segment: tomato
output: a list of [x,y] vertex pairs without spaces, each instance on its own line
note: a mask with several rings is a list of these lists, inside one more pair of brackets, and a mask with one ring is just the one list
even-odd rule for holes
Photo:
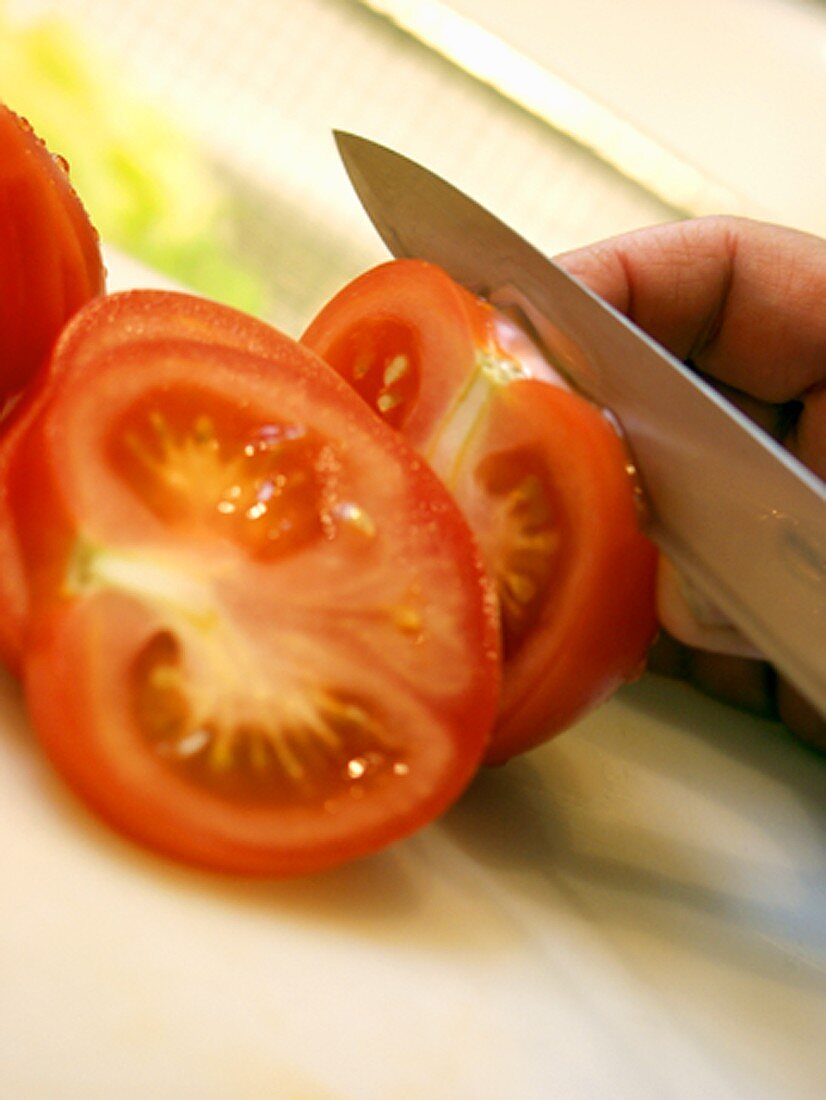
[[420,260],[397,260],[380,265],[349,283],[320,311],[300,340],[318,353],[393,427],[402,432],[416,449],[429,455],[443,426],[450,424],[469,387],[484,367],[501,381],[540,376],[552,382],[558,378],[528,339],[507,318],[454,282],[443,270]]
[[16,447],[38,415],[69,364],[75,378],[104,353],[130,343],[175,338],[202,342],[264,354],[277,354],[284,339],[267,324],[231,308],[185,293],[155,290],[138,290],[109,295],[92,301],[68,323],[58,339],[54,355],[48,359],[9,416],[0,439],[0,633],[0,660],[17,672],[22,658],[22,638],[28,604],[24,571],[8,506],[7,471]]
[[462,455],[451,470],[450,486],[477,536],[499,597],[505,677],[500,711],[487,763],[499,763],[559,733],[638,674],[656,630],[654,588],[656,554],[639,530],[637,510],[622,441],[603,414],[572,393],[531,378],[495,390],[479,425],[462,444]]
[[496,710],[498,654],[493,606],[478,549],[458,509],[431,470],[314,355],[275,333],[266,355],[196,340],[151,338],[110,346],[106,305],[78,339],[63,343],[60,380],[16,446],[8,466],[9,498],[30,591],[22,678],[33,725],[52,762],[89,805],[122,832],[167,855],[207,868],[258,876],[311,872],[376,850],[434,818],[456,798],[478,767]]
[[97,234],[70,183],[65,163],[54,157],[26,122],[0,103],[0,414],[9,399],[21,391],[38,367],[64,323],[84,303],[102,291],[105,279]]
[[334,367],[388,423],[407,436],[448,486],[476,533],[498,594],[503,645],[504,677],[500,713],[486,760],[499,763],[561,731],[639,672],[657,627],[654,612],[655,549],[640,531],[636,488],[624,444],[603,412],[561,385],[528,340],[503,315],[453,282],[442,270],[421,261],[397,259],[360,276],[322,309],[301,339]]

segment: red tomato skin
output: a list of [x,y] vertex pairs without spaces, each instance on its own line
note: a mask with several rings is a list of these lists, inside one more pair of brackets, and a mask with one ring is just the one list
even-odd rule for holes
[[21,674],[22,642],[28,603],[24,573],[8,501],[8,473],[14,451],[51,396],[65,369],[70,365],[73,376],[79,376],[103,354],[134,343],[165,339],[179,339],[242,350],[265,356],[279,354],[284,338],[266,323],[227,306],[182,292],[150,289],[120,292],[92,299],[71,318],[56,341],[52,354],[47,358],[5,422],[0,439],[0,660],[17,675]]
[[110,294],[87,304],[63,330],[46,373],[52,380],[69,367],[74,374],[109,351],[133,343],[146,343],[156,340],[178,340],[236,349],[264,356],[283,354],[285,337],[268,323],[224,304],[182,291],[155,289],[135,289]]
[[51,154],[26,121],[0,103],[0,660],[19,672],[20,631],[25,614],[25,596],[15,542],[5,509],[5,473],[8,453],[21,421],[19,402],[8,414],[8,406],[33,380],[65,322],[87,302],[104,292],[105,276],[98,236],[71,184],[65,164]]
[[71,184],[65,164],[53,156],[25,121],[0,103],[0,350],[0,413],[8,399],[21,392],[43,360],[63,325],[78,308],[103,291],[105,276],[97,234]]
[[[81,377],[64,365],[67,381],[55,390],[21,439],[10,461],[10,507],[20,535],[31,594],[25,641],[24,686],[33,726],[48,756],[72,788],[99,815],[124,834],[168,857],[199,867],[232,874],[279,877],[318,871],[379,850],[433,819],[455,800],[474,774],[484,751],[498,700],[498,640],[493,607],[479,554],[463,519],[429,469],[338,380],[320,360],[280,336],[278,352],[266,357],[194,342],[154,341],[107,350],[98,360],[88,362]],[[390,464],[403,466],[409,479],[405,513],[418,528],[433,530],[434,552],[463,563],[463,630],[472,662],[463,692],[442,704],[422,702],[420,716],[431,715],[446,756],[430,789],[416,790],[382,818],[367,818],[348,834],[345,817],[340,832],[328,829],[322,842],[314,841],[312,817],[306,825],[303,845],[280,840],[278,815],[263,821],[252,812],[242,816],[236,834],[220,807],[210,822],[210,799],[141,755],[130,732],[113,737],[110,704],[118,699],[118,674],[131,658],[132,623],[142,614],[127,602],[112,616],[94,602],[72,599],[61,583],[78,527],[85,525],[96,536],[114,537],[104,518],[86,511],[93,483],[81,472],[86,459],[75,450],[87,432],[65,433],[60,413],[67,402],[83,399],[89,409],[107,409],[107,400],[93,391],[103,373],[119,371],[137,387],[142,356],[191,359],[190,377],[226,389],[232,376],[248,396],[278,384],[303,387],[326,417],[338,416],[356,436],[352,446],[379,446]],[[391,699],[404,688],[403,670],[385,683]],[[136,791],[133,774],[141,771],[152,780]]]

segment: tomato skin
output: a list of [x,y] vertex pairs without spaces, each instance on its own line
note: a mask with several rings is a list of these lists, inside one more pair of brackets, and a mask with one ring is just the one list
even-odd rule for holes
[[84,303],[102,292],[105,282],[98,237],[70,183],[66,167],[50,153],[26,122],[0,103],[0,351],[0,413],[6,401],[21,391],[44,359],[63,324]]
[[104,292],[105,276],[97,234],[70,183],[67,170],[32,131],[27,122],[0,103],[0,660],[19,671],[19,635],[26,608],[20,564],[4,504],[6,457],[21,418],[19,404],[8,414],[7,404],[31,383],[65,322],[87,302]]
[[133,290],[98,297],[79,310],[62,330],[53,350],[5,422],[0,439],[0,615],[0,660],[18,675],[21,669],[23,633],[28,604],[25,577],[8,502],[8,472],[16,447],[48,401],[68,365],[76,378],[103,354],[131,344],[159,339],[182,339],[266,355],[278,355],[284,340],[270,325],[225,305],[182,292],[159,290]]
[[89,363],[94,363],[105,353],[128,344],[149,342],[155,340],[182,340],[241,350],[260,355],[279,355],[284,353],[284,336],[269,324],[234,308],[187,292],[156,289],[136,289],[113,293],[88,303],[63,330],[46,373],[52,381],[68,368],[75,374]]
[[[504,643],[504,675],[501,708],[486,762],[498,764],[562,731],[640,671],[657,626],[654,615],[655,549],[640,532],[635,486],[624,445],[603,413],[565,387],[532,346],[486,303],[468,293],[437,268],[418,260],[395,260],[366,272],[325,306],[301,339],[324,358],[381,414],[383,394],[390,421],[424,455],[454,495],[478,539],[499,594]],[[394,390],[391,383],[399,375],[399,355],[417,380]],[[384,324],[383,339],[372,341],[372,334]],[[523,494],[538,494],[532,505]]]
[[[63,377],[16,446],[9,465],[9,504],[20,538],[30,594],[23,673],[27,702],[36,733],[53,763],[82,799],[120,831],[163,854],[200,867],[246,875],[289,875],[315,871],[373,852],[431,820],[454,800],[472,777],[486,746],[499,692],[496,628],[481,559],[462,517],[431,471],[317,359],[279,335],[267,356],[191,341],[154,339],[106,349],[77,373],[61,363]],[[373,787],[352,783],[323,796],[297,794],[291,802],[227,797],[184,773],[150,745],[134,704],[136,657],[160,631],[177,630],[187,656],[183,671],[197,670],[198,645],[208,652],[223,623],[254,657],[253,669],[280,670],[268,707],[282,699],[301,701],[299,686],[328,680],[368,705],[407,770],[383,769]],[[221,455],[236,426],[287,418],[324,439],[323,465],[332,470],[322,506],[334,509],[335,494],[362,502],[376,521],[376,532],[332,532],[273,559],[244,543],[213,509],[182,511],[179,521],[165,515],[122,457],[131,445],[121,427],[148,403],[172,419],[181,410],[225,410]],[[210,598],[206,619],[196,602],[184,617],[168,609],[169,584],[154,598],[152,570],[187,578]],[[417,589],[423,626],[415,638],[385,610],[396,593]],[[133,559],[152,567],[138,572],[134,588],[107,580],[106,557],[128,572]],[[187,681],[193,693],[223,679],[239,648],[224,647],[213,678]],[[230,705],[244,707],[263,682],[239,665],[240,690]],[[104,555],[102,572],[88,574],[87,553]]]

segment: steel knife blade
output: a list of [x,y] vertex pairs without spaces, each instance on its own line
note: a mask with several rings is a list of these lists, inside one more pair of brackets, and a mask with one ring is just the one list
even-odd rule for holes
[[334,136],[350,180],[371,221],[394,257],[416,257],[435,263],[474,293],[521,311],[551,360],[578,391],[610,412],[620,423],[642,483],[647,505],[649,535],[677,566],[822,713],[826,714],[826,486],[700,377],[488,211],[441,178],[401,154],[356,135],[339,132]]

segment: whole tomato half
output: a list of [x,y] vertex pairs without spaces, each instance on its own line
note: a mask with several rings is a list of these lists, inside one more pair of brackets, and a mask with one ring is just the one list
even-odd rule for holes
[[66,320],[81,306],[104,289],[104,273],[97,234],[71,184],[65,163],[51,154],[26,121],[0,103],[0,415],[8,401],[21,391],[36,371]]
[[96,303],[58,349],[51,392],[18,440],[7,468],[10,506],[28,590],[23,679],[32,723],[50,759],[88,804],[122,832],[167,855],[208,868],[254,875],[285,875],[317,870],[376,850],[431,820],[459,796],[485,752],[497,702],[499,657],[493,603],[476,543],[452,498],[425,464],[314,355],[277,332],[268,335],[266,354],[227,346],[222,312],[193,339],[180,339],[180,300],[169,301],[172,337],[164,340],[162,322],[122,343],[111,340],[112,321],[141,303]]
[[450,489],[477,536],[498,594],[504,661],[504,680],[500,712],[487,759],[499,763],[561,731],[639,672],[657,628],[654,601],[656,553],[640,530],[637,486],[629,471],[629,456],[609,416],[562,385],[534,347],[509,319],[459,286],[439,268],[419,260],[394,260],[373,269],[350,283],[320,311],[301,340],[324,358],[382,418],[408,438]]

